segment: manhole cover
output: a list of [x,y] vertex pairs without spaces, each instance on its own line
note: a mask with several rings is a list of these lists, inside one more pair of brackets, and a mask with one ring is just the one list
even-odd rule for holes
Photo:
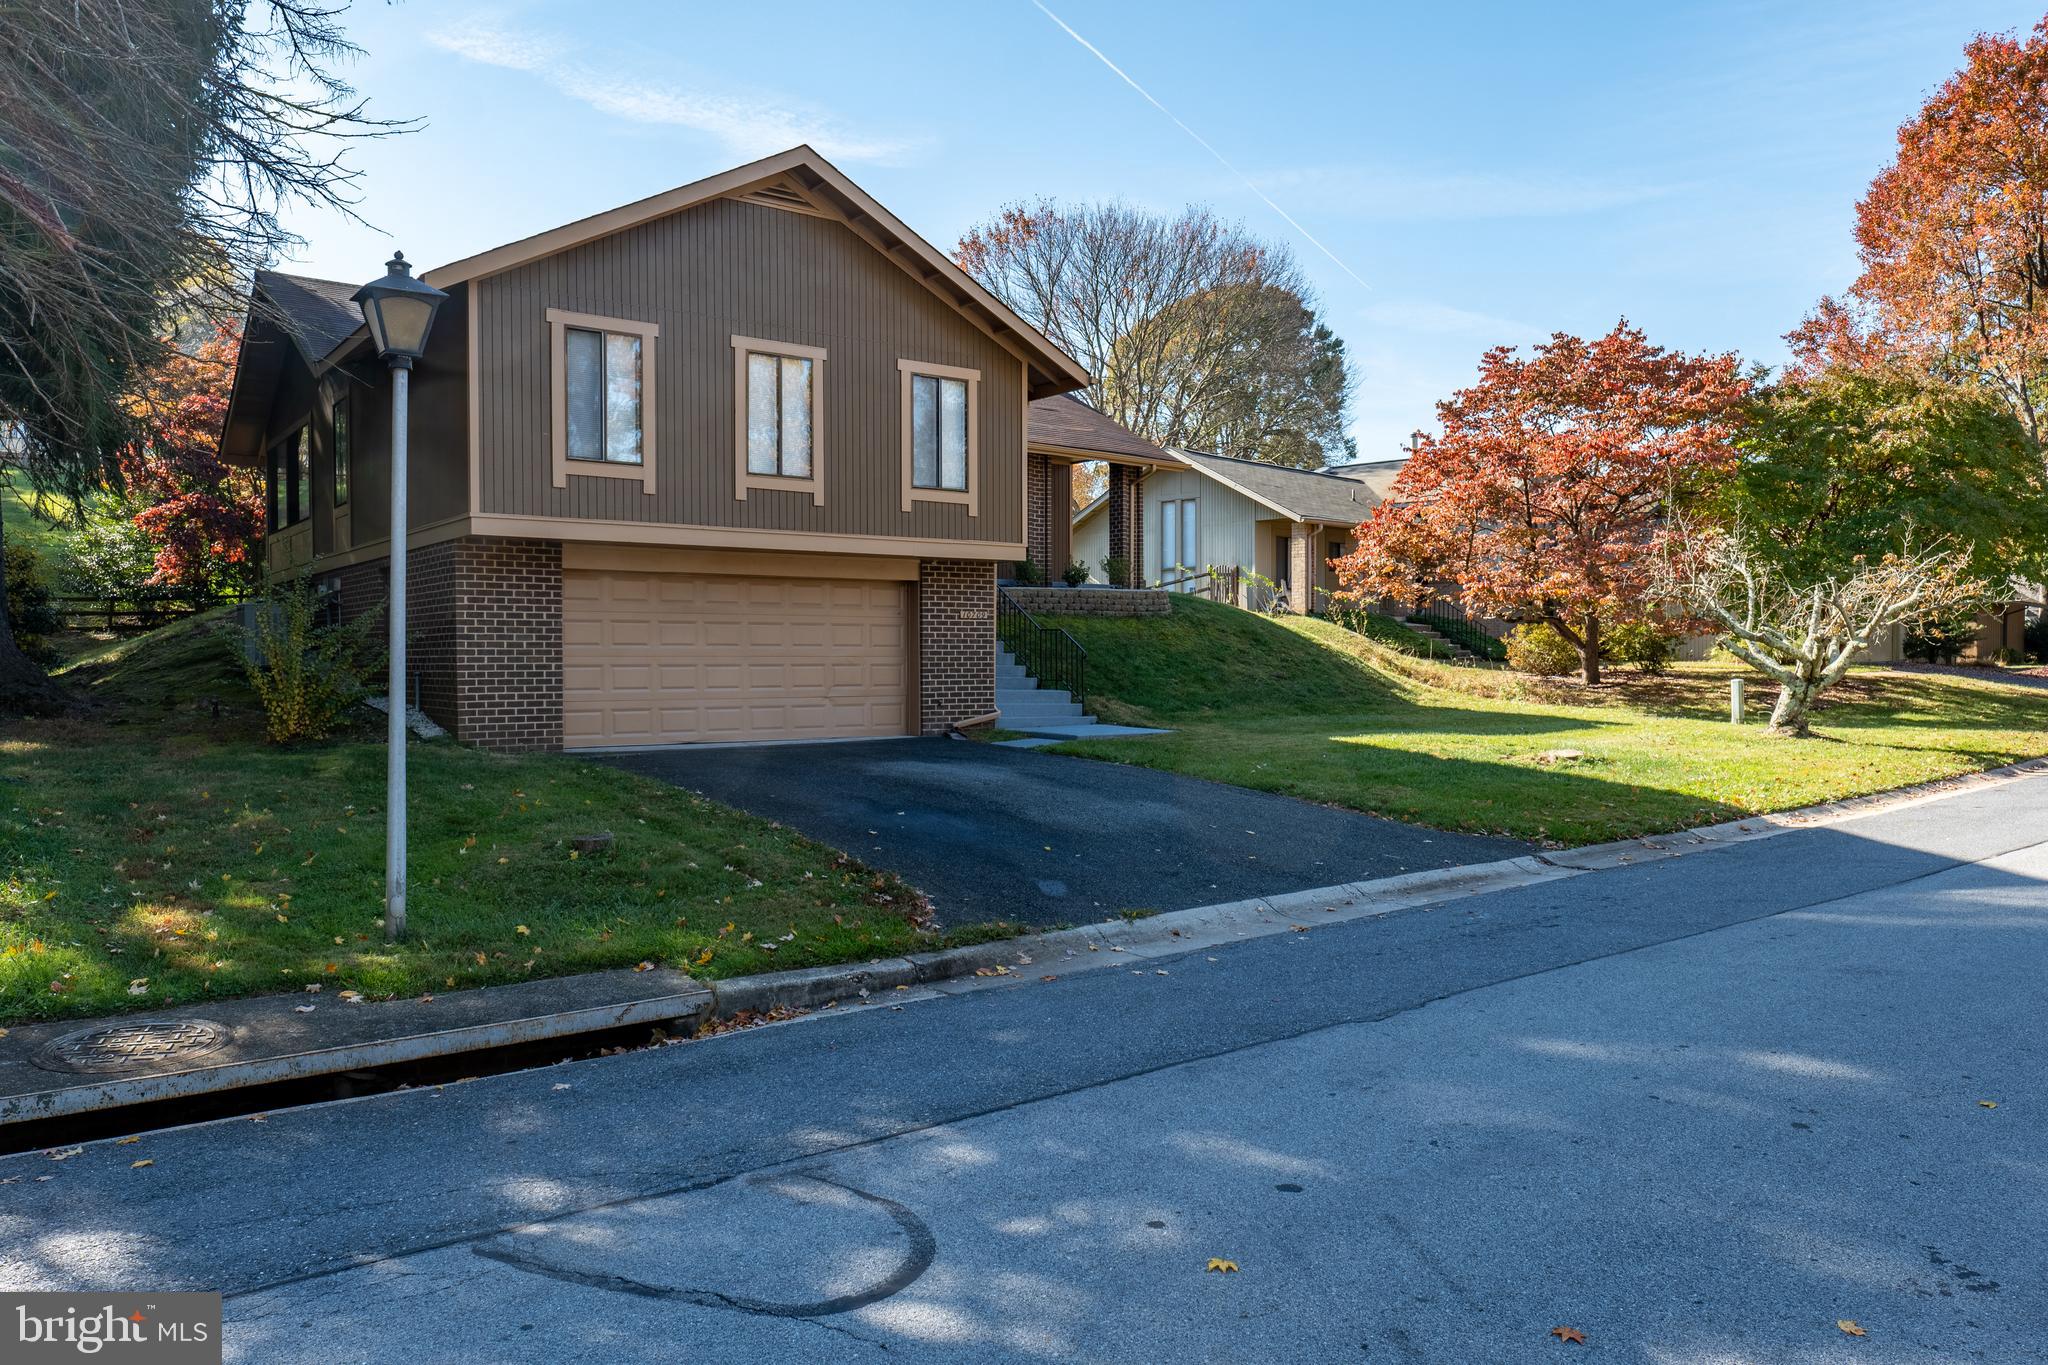
[[35,1065],[50,1070],[83,1073],[114,1073],[146,1069],[168,1062],[180,1061],[218,1051],[230,1038],[224,1026],[202,1019],[123,1022],[97,1026],[53,1040],[32,1056]]

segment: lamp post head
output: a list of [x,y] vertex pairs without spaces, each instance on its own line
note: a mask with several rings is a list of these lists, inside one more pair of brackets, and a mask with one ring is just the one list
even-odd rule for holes
[[394,366],[407,367],[423,354],[435,314],[446,293],[412,277],[410,265],[399,251],[388,262],[385,276],[361,287],[351,298],[359,305],[378,353]]

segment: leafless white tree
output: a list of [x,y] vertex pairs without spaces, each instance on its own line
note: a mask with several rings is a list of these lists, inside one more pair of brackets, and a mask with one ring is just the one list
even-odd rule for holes
[[1823,690],[1839,681],[1855,658],[1890,628],[1971,610],[1989,599],[1990,585],[1968,574],[1969,553],[1942,541],[1869,560],[1811,582],[1794,582],[1744,536],[1739,526],[1733,530],[1701,532],[1679,538],[1662,565],[1656,592],[1681,610],[1718,627],[1724,647],[1781,685],[1768,732],[1789,737],[1808,737],[1812,707]]

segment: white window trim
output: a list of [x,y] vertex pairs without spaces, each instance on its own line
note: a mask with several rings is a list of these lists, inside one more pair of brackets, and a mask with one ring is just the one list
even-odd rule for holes
[[[825,438],[825,376],[828,353],[824,348],[734,334],[730,339],[734,350],[735,500],[744,501],[752,489],[811,493],[815,506],[825,504],[824,475],[827,446]],[[802,477],[753,473],[748,466],[748,391],[747,356],[752,353],[811,360],[811,474]]]
[[[552,481],[555,488],[566,488],[569,476],[622,478],[640,481],[647,496],[655,493],[657,400],[656,388],[658,324],[648,322],[548,308],[545,313],[551,332]],[[571,328],[638,335],[642,346],[642,461],[637,464],[568,458],[566,428],[566,331]]]
[[[900,398],[902,511],[911,512],[915,502],[967,505],[969,517],[979,517],[980,474],[978,429],[980,371],[931,362],[899,360]],[[912,378],[919,375],[965,381],[967,388],[967,487],[963,490],[921,488],[914,485],[912,398]]]

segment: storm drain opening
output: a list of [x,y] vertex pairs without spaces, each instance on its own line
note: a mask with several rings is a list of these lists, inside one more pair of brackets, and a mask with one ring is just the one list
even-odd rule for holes
[[[651,1024],[647,1022],[386,1065],[143,1102],[77,1114],[0,1124],[0,1155],[17,1154],[228,1118],[271,1113],[326,1102],[449,1084],[689,1041],[692,1021],[686,1018]],[[179,1032],[168,1032],[160,1021],[139,1021],[81,1031],[52,1041],[31,1060],[44,1069],[108,1077],[168,1060],[182,1061],[218,1049],[227,1037],[208,1038],[206,1021],[179,1021]],[[698,1032],[705,1036],[730,1030],[727,1021],[714,1021]]]

